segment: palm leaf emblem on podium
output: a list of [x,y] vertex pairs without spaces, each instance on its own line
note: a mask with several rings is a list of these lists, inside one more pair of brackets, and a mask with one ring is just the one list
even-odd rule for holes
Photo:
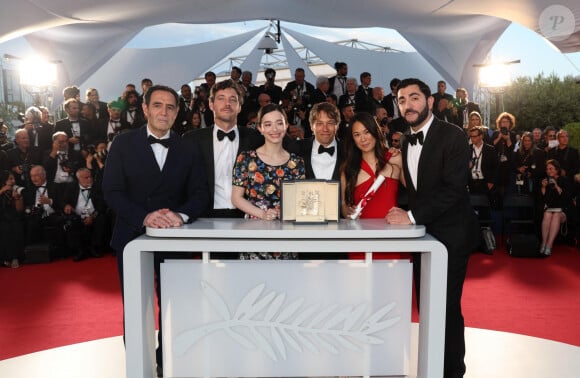
[[361,351],[361,345],[383,344],[384,340],[374,334],[393,326],[401,319],[397,316],[385,318],[396,306],[395,302],[388,304],[368,315],[368,303],[346,306],[330,305],[323,307],[318,304],[304,305],[305,299],[300,297],[286,304],[286,293],[265,292],[266,285],[262,283],[251,289],[240,302],[233,314],[219,293],[205,281],[201,281],[202,292],[223,320],[185,331],[176,336],[174,343],[174,350],[177,355],[182,355],[200,340],[214,332],[223,331],[233,340],[244,348],[260,350],[274,361],[286,360],[288,347],[300,352],[320,353],[322,350],[332,354],[338,354],[341,348],[357,351]]

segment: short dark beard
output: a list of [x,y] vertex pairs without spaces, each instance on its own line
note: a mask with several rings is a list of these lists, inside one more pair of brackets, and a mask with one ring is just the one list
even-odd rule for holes
[[416,121],[412,122],[407,121],[406,117],[404,117],[405,122],[412,128],[418,126],[422,123],[427,119],[429,115],[429,111],[428,106],[425,106],[423,110],[420,112]]

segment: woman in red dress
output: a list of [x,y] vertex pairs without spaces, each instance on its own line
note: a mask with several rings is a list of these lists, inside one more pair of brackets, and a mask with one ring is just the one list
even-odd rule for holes
[[[386,146],[385,137],[375,118],[367,113],[362,112],[356,114],[352,121],[351,133],[347,133],[345,140],[345,160],[342,167],[341,180],[341,197],[342,201],[341,212],[345,218],[385,218],[389,210],[397,204],[397,197],[400,179],[402,179],[402,161],[400,152],[392,147],[389,151]],[[350,254],[350,258],[364,258],[359,254]],[[375,183],[379,185],[369,192]],[[388,254],[387,258],[392,258],[393,254]]]

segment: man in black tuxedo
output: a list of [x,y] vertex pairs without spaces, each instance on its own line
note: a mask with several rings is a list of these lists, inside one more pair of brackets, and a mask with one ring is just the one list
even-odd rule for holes
[[267,68],[264,73],[266,80],[264,84],[259,87],[259,93],[265,93],[269,95],[272,103],[276,104],[280,104],[281,99],[282,95],[282,88],[275,84],[276,71],[271,68]]
[[456,126],[436,119],[432,114],[433,97],[428,86],[418,79],[405,79],[400,84],[398,90],[398,102],[400,113],[412,129],[403,144],[402,152],[404,176],[407,187],[409,212],[396,207],[390,210],[386,218],[388,224],[412,224],[425,225],[427,232],[443,243],[448,250],[447,295],[444,362],[444,378],[456,378],[463,377],[465,370],[464,358],[465,352],[464,321],[461,309],[461,297],[469,255],[479,245],[479,225],[473,209],[470,204],[469,194],[467,190],[467,180],[469,173],[470,150],[463,131]]
[[67,117],[56,122],[54,129],[55,133],[60,131],[65,132],[68,137],[68,141],[72,150],[79,152],[83,148],[90,143],[92,135],[89,122],[86,120],[80,117],[80,102],[75,99],[69,99],[64,104],[64,108],[68,116]]
[[30,139],[28,131],[25,129],[18,129],[15,133],[14,141],[15,147],[6,151],[7,162],[9,169],[13,172],[17,186],[25,186],[27,187],[31,185],[29,172],[32,165],[42,164],[42,155],[38,149],[30,146]]
[[83,260],[89,256],[96,257],[101,257],[100,250],[104,247],[103,242],[106,231],[106,216],[105,212],[106,208],[101,190],[97,186],[93,185],[93,178],[90,170],[86,168],[80,168],[76,173],[77,181],[67,185],[64,190],[61,201],[64,222],[65,220],[67,246],[75,253],[73,260],[76,262]]
[[383,97],[383,102],[384,106],[387,111],[389,122],[390,124],[394,120],[400,117],[399,112],[397,100],[397,88],[401,80],[397,78],[393,78],[390,82],[390,93]]
[[480,114],[482,113],[478,104],[469,100],[467,90],[464,88],[458,88],[456,91],[456,97],[454,103],[454,107],[452,112],[454,117],[454,123],[460,127],[467,128],[469,121],[469,115],[474,111]]
[[124,105],[120,115],[121,129],[126,130],[139,128],[145,124],[146,122],[145,116],[144,116],[138,92],[134,90],[129,90],[124,93],[123,96]]
[[574,177],[579,171],[580,162],[578,149],[569,146],[569,136],[567,130],[561,129],[556,134],[558,142],[558,146],[549,150],[547,154],[547,159],[555,159],[560,163],[562,171],[562,176],[566,177],[571,185],[574,185]]
[[64,184],[74,182],[74,175],[77,169],[81,167],[85,164],[81,154],[70,147],[69,139],[64,131],[59,131],[54,133],[53,138],[53,144],[51,150],[47,151],[43,158],[42,163],[46,170],[48,181],[57,184]]
[[[340,180],[341,166],[344,159],[343,143],[335,138],[338,131],[340,122],[340,114],[337,107],[327,102],[321,102],[313,106],[309,116],[310,125],[313,135],[311,138],[300,141],[300,154],[304,159],[306,179]],[[324,254],[314,253],[309,253],[301,256],[302,258],[311,259],[343,259],[347,258],[347,254],[341,253]]]
[[242,107],[238,117],[237,125],[246,125],[248,122],[249,115],[254,112],[257,113],[260,107],[257,102],[258,97],[259,93],[259,89],[252,82],[252,72],[248,71],[244,71],[241,77],[242,87],[244,90],[244,94]]
[[92,104],[95,108],[95,117],[99,120],[108,119],[107,103],[100,101],[99,91],[95,88],[88,88],[85,93],[86,95],[86,103]]
[[438,104],[441,99],[447,99],[448,103],[452,103],[454,99],[452,95],[448,93],[446,93],[447,85],[446,87],[446,82],[443,80],[441,80],[437,82],[437,92],[433,94],[434,101],[433,106],[433,110],[438,109]]
[[309,104],[310,98],[315,90],[314,86],[310,83],[305,80],[305,73],[304,69],[300,67],[295,70],[295,80],[289,82],[283,90],[283,94],[288,94],[293,103],[299,106],[305,107]]
[[178,115],[175,122],[173,126],[173,130],[179,134],[177,135],[182,135],[186,130],[191,128],[192,116],[193,111],[192,108],[192,103],[193,97],[191,87],[187,84],[183,84],[181,87],[181,91],[179,99],[179,110]]
[[355,112],[366,112],[374,114],[373,104],[372,89],[370,86],[372,79],[370,72],[364,72],[360,74],[360,80],[361,84],[358,88],[355,94]]
[[[207,175],[199,150],[179,137],[171,128],[177,116],[178,108],[178,94],[167,86],[155,85],[146,92],[142,108],[148,120],[146,125],[136,130],[116,135],[107,156],[103,182],[103,192],[107,205],[115,212],[116,216],[111,245],[116,252],[121,282],[123,286],[123,250],[129,242],[145,232],[145,227],[156,228],[178,227],[195,219],[204,212],[208,205],[208,192],[206,180],[200,179]],[[159,347],[157,351],[158,370],[162,369],[162,352],[161,335],[159,335]],[[155,270],[159,274],[159,264],[164,254],[156,257]]]
[[336,106],[326,102],[321,102],[313,106],[310,113],[310,126],[314,137],[300,141],[300,155],[304,158],[306,179],[340,180],[340,167],[344,158],[344,153],[342,143],[336,139],[336,136],[340,122],[340,114]]
[[471,142],[471,159],[469,165],[470,170],[469,189],[470,193],[475,194],[482,194],[489,195],[495,188],[498,175],[498,167],[499,163],[495,149],[492,145],[484,143],[484,130],[480,127],[475,127],[468,131]]
[[[48,117],[44,117],[44,113],[41,109],[31,105],[25,112],[24,128],[28,130],[30,142],[31,146],[37,148],[42,153],[48,149],[49,149],[52,143],[52,135],[54,132],[54,126],[48,122]],[[46,111],[48,116],[48,109],[44,108]],[[46,122],[43,120],[46,119]]]
[[347,92],[346,84],[348,72],[348,67],[347,63],[343,62],[335,62],[334,67],[336,70],[336,75],[329,79],[329,93],[336,95],[339,100],[342,95],[345,95]]
[[56,189],[56,185],[47,181],[46,170],[40,165],[33,165],[30,169],[31,186],[25,188],[22,194],[23,195],[26,218],[26,243],[30,244],[42,241],[48,241],[54,246],[61,246],[64,239],[64,235],[61,227],[62,223],[62,218],[57,211],[60,205],[60,200],[62,193]]
[[254,149],[261,145],[263,141],[255,130],[237,125],[237,117],[241,109],[243,96],[242,88],[230,80],[225,80],[214,85],[210,94],[209,105],[214,115],[214,125],[208,128],[193,130],[184,135],[184,139],[201,151],[202,160],[207,176],[209,199],[209,206],[203,215],[208,217],[229,218],[236,218],[243,217],[243,213],[234,207],[231,202],[232,182],[232,172],[236,157],[240,152]]

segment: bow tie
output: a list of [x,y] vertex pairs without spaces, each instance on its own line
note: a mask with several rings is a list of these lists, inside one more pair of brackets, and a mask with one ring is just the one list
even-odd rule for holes
[[37,186],[36,188],[37,190],[40,189],[46,189],[46,186]]
[[83,192],[86,192],[91,190],[91,188],[81,188],[82,193]]
[[422,131],[419,132],[414,134],[411,134],[406,137],[411,145],[416,145],[417,141],[420,145],[423,145],[424,139],[424,135]]
[[325,147],[321,145],[320,144],[318,151],[319,154],[326,153],[328,153],[332,157],[335,151],[335,147],[334,146],[330,147]]
[[148,141],[150,145],[157,143],[158,143],[167,148],[169,147],[170,140],[169,138],[165,139],[159,139],[151,135],[148,136]]
[[234,141],[235,137],[235,131],[233,130],[227,133],[221,130],[218,130],[217,133],[217,137],[219,141],[221,141],[227,136],[230,141]]

